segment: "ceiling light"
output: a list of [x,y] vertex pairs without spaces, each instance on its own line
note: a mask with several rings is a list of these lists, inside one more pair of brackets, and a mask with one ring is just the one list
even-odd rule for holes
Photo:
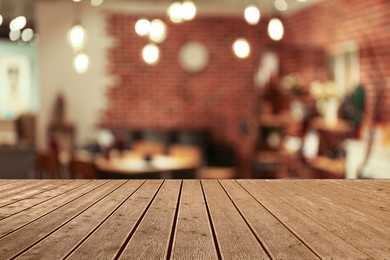
[[9,27],[11,31],[15,31],[23,29],[26,25],[27,21],[25,17],[24,16],[20,16],[15,18],[10,22],[10,23]]
[[16,41],[20,39],[21,34],[20,30],[12,30],[14,31],[10,31],[9,35],[9,39],[12,41]]
[[93,6],[97,6],[101,5],[104,1],[105,0],[91,0],[91,5]]
[[142,53],[142,57],[145,62],[146,63],[152,65],[156,64],[159,60],[159,48],[154,44],[148,44],[143,48]]
[[239,58],[243,59],[248,57],[250,53],[250,48],[249,44],[247,40],[243,38],[238,38],[233,44],[233,50],[236,56]]
[[284,0],[276,0],[274,3],[276,9],[280,11],[286,11],[288,9],[288,5],[286,1]]
[[80,53],[76,55],[74,59],[74,65],[77,72],[81,74],[81,73],[85,73],[87,71],[89,64],[89,60],[88,56],[84,53]]
[[271,39],[275,41],[278,41],[282,39],[284,34],[284,28],[282,23],[280,19],[276,18],[272,18],[269,23],[268,28],[268,33]]
[[166,25],[162,21],[158,19],[153,19],[150,25],[149,38],[153,41],[159,43],[163,42],[166,38]]
[[24,30],[23,31],[21,35],[22,40],[26,42],[29,42],[34,37],[34,33],[32,29],[28,28]]
[[135,29],[136,33],[140,36],[145,36],[149,33],[150,27],[150,22],[146,19],[140,19],[136,22],[135,27]]
[[74,25],[69,32],[69,37],[71,44],[71,45],[75,51],[79,51],[83,49],[85,41],[85,32],[84,28],[80,25]]
[[191,20],[195,18],[197,10],[195,4],[191,1],[184,1],[182,4],[182,17],[186,20]]
[[253,5],[249,5],[251,6],[247,6],[244,12],[244,17],[248,24],[253,25],[257,24],[259,22],[260,18],[260,13],[259,9],[255,6]]
[[179,2],[173,2],[168,8],[167,13],[171,21],[175,23],[179,23],[183,21],[183,19],[184,19],[182,14],[183,12],[182,7],[183,7],[181,3]]

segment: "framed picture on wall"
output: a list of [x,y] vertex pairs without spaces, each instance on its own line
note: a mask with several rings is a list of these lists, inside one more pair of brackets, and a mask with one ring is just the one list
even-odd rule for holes
[[14,56],[0,57],[0,118],[4,118],[11,119],[15,118],[22,113],[27,111],[30,109],[32,89],[32,84],[30,60],[27,56],[18,55]]

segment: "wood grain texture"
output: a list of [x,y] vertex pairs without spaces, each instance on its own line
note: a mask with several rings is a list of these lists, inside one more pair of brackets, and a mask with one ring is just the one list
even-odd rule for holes
[[16,258],[23,259],[308,259],[390,259],[390,223],[389,219],[390,195],[390,181],[312,180],[159,180],[52,180],[48,181],[26,180],[0,180],[0,189],[6,190],[8,195],[0,199],[0,259]]
[[[135,180],[130,182],[125,183],[121,186],[73,219],[67,223],[55,232],[20,256],[22,258],[26,257],[36,259],[46,259],[50,260],[56,258],[61,258],[67,255],[81,241],[91,232],[97,227],[131,195],[144,181],[139,180]],[[47,248],[53,248],[49,254],[47,254]],[[66,240],[66,244],[62,242]]]
[[165,181],[141,222],[134,234],[118,259],[161,259],[166,258],[168,253],[167,251],[171,235],[172,226],[174,223],[175,214],[178,200],[180,195],[180,190],[182,181],[178,180]]
[[[95,189],[88,193],[50,213],[9,234],[0,239],[0,255],[5,258],[11,257],[28,248],[38,242],[85,210],[92,205],[118,187],[124,183],[120,181],[108,182],[101,186],[100,189]],[[99,182],[96,182],[95,186],[99,186]],[[10,239],[14,243],[9,243]]]
[[57,187],[65,185],[71,182],[70,180],[66,181],[60,180],[56,180],[58,181],[54,181],[46,183],[42,183],[38,185],[32,189],[27,190],[23,192],[17,193],[19,194],[10,195],[0,198],[0,207],[2,207],[6,205],[32,197],[37,194],[53,189]]
[[[5,198],[13,195],[16,194],[25,192],[26,190],[33,189],[40,186],[44,183],[50,183],[54,181],[52,180],[41,180],[43,181],[37,180],[28,180],[25,182],[16,182],[15,184],[13,183],[7,188],[3,189],[0,194],[0,198]],[[3,187],[5,186],[0,186]]]
[[[80,190],[88,189],[91,185],[95,188],[95,184],[92,183],[83,188],[83,185],[90,181],[79,181],[75,182],[72,182],[65,186],[59,187],[53,190],[47,191],[23,200],[5,206],[0,208],[0,221],[11,216],[16,215],[15,217],[19,222],[26,217],[31,216],[31,212],[45,212],[45,209],[49,209],[61,204],[55,202],[66,201],[72,199],[74,195],[77,195],[77,192],[73,193],[67,197],[61,197],[59,201],[56,197],[65,193],[70,192],[74,189],[81,187]],[[0,228],[0,238],[3,233],[1,231],[1,225]],[[54,198],[54,201],[46,202]],[[40,207],[34,207],[38,205]]]
[[217,259],[218,257],[213,239],[212,231],[210,226],[207,212],[205,202],[200,184],[200,182],[195,180],[184,180],[182,190],[178,216],[172,254],[172,259]]
[[301,181],[295,181],[294,184],[298,185],[322,195],[324,198],[341,203],[343,207],[348,208],[357,214],[354,215],[363,215],[365,220],[371,223],[375,223],[379,226],[381,226],[386,229],[390,227],[390,201],[383,200],[377,201],[367,200],[365,195],[352,191],[345,186],[335,185],[331,183],[314,181],[315,182]]
[[206,199],[215,231],[218,245],[222,257],[228,259],[269,259],[269,257],[241,216],[217,180],[202,180],[202,183]]
[[161,186],[162,182],[161,180],[149,180],[139,188],[130,198],[125,201],[123,205],[117,210],[92,234],[77,248],[73,252],[69,257],[69,259],[83,259],[87,258],[100,259],[112,259],[118,254],[121,247],[125,245],[125,241],[132,233],[138,222],[152,200]]
[[263,205],[270,211],[282,222],[314,252],[323,259],[329,259],[333,258],[338,259],[364,259],[370,256],[362,252],[348,243],[342,238],[335,235],[318,223],[308,215],[304,214],[296,208],[262,186],[268,183],[243,180],[238,180],[239,183],[249,192]]
[[222,185],[247,222],[248,222],[258,238],[266,248],[270,256],[274,259],[320,259],[288,229],[265,208],[235,181],[228,180],[224,180],[220,181]]
[[273,193],[303,212],[304,214],[309,215],[324,227],[334,234],[344,239],[361,251],[375,258],[380,258],[384,255],[390,255],[390,232],[377,225],[370,223],[370,219],[363,214],[359,214],[344,207],[335,201],[327,199],[320,195],[303,188],[291,185],[287,182],[273,181],[269,181],[261,185],[273,191]]

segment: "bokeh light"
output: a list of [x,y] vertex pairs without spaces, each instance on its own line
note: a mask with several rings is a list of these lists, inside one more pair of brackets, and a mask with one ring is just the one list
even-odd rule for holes
[[253,25],[257,24],[259,22],[260,18],[260,13],[259,9],[255,6],[253,5],[247,6],[244,12],[244,17],[248,24]]
[[238,38],[233,44],[233,50],[236,56],[239,58],[243,59],[248,57],[250,53],[250,46],[247,40],[243,38]]

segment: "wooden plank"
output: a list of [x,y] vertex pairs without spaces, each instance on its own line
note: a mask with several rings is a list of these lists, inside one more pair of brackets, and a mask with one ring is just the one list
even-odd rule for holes
[[[79,181],[75,181],[65,186],[60,188],[53,191],[49,191],[49,193],[56,192],[60,192],[57,197],[51,196],[54,194],[48,194],[47,196],[52,198],[45,199],[45,201],[39,204],[30,207],[24,208],[24,210],[19,212],[0,221],[0,238],[14,231],[43,216],[68,203],[87,193],[103,184],[108,181],[103,182],[99,181],[90,181],[86,184],[78,187],[76,186],[83,182]],[[64,189],[67,188],[68,190]]]
[[254,181],[244,180],[238,180],[238,183],[244,187],[249,192],[269,211],[302,241],[314,252],[322,259],[358,259],[369,258],[369,255],[365,254],[358,249],[347,243],[344,239],[337,236],[332,233],[309,216],[304,214],[294,207]]
[[231,259],[270,259],[264,249],[256,238],[221,186],[216,180],[202,180],[203,188],[211,218],[212,224],[214,228],[219,249],[222,258]]
[[359,193],[363,196],[364,200],[369,201],[372,203],[376,203],[381,199],[386,199],[386,197],[390,196],[380,187],[371,187],[366,185],[365,183],[356,181],[357,180],[329,180],[327,181],[337,186],[341,187],[356,194]]
[[[52,180],[42,180],[44,181],[38,180],[28,180],[24,181],[15,183],[16,184],[15,186],[13,182],[8,188],[2,190],[0,194],[0,198],[4,198],[16,194],[24,192],[27,190],[32,189],[41,185],[44,183],[50,183],[54,181]],[[5,186],[0,186],[0,187],[4,187]]]
[[[65,186],[61,186],[53,190],[47,191],[36,195],[27,199],[19,201],[15,203],[6,205],[0,208],[0,220],[4,219],[27,209],[29,209],[34,206],[54,198],[55,197],[68,191],[85,184],[86,183],[91,181],[88,180],[81,181],[73,182]],[[22,214],[26,215],[26,211]],[[63,181],[66,182],[68,181]]]
[[9,184],[13,182],[20,181],[22,180],[18,179],[0,179],[0,186],[7,184]]
[[5,189],[9,189],[7,188],[15,185],[18,185],[18,183],[21,183],[25,180],[21,181],[23,180],[12,180],[4,179],[0,179],[0,192]]
[[[120,186],[124,184],[124,181],[117,181],[113,182],[109,182],[73,201],[48,214],[0,239],[0,255],[5,258],[12,257],[27,249],[44,238],[48,235],[68,222],[107,195]],[[14,241],[11,243],[8,241]]]
[[140,180],[134,180],[126,183],[72,220],[63,226],[58,230],[36,245],[21,255],[19,256],[22,258],[39,259],[51,259],[64,257],[81,241],[93,231],[101,224],[128,198],[132,195],[135,190],[146,181]]
[[169,253],[168,249],[170,241],[172,229],[174,222],[177,204],[180,194],[181,185],[182,181],[178,180],[168,180],[170,181],[165,181],[142,221],[119,257],[119,259],[166,259]]
[[172,259],[217,259],[218,257],[214,243],[213,236],[209,222],[206,206],[203,195],[200,183],[198,180],[184,180],[182,189],[176,228],[172,251]]
[[93,259],[113,259],[113,257],[119,253],[119,249],[124,245],[126,238],[130,236],[144,212],[147,209],[155,195],[161,186],[162,182],[161,180],[149,180],[138,190],[117,210],[92,234],[78,247],[73,252],[68,258],[71,259],[84,259],[88,258]]
[[375,258],[379,258],[385,255],[390,255],[390,232],[370,222],[370,218],[363,214],[358,214],[347,209],[335,201],[329,200],[320,195],[300,187],[290,185],[289,182],[275,181],[258,182],[261,186],[270,190],[275,194],[301,211],[315,220],[328,230],[346,240],[360,250]]
[[276,218],[235,181],[227,180],[221,181],[221,183],[229,196],[259,239],[267,250],[268,254],[274,259],[320,259],[288,229]]
[[385,228],[390,229],[390,199],[386,200],[377,200],[375,201],[371,200],[367,201],[365,196],[360,193],[355,192],[340,186],[327,181],[321,181],[323,182],[315,181],[292,181],[290,182],[320,194],[324,197],[330,200],[336,201],[342,203],[344,208],[350,208],[355,211],[358,211],[357,214],[368,214],[371,222],[377,223]]
[[390,180],[388,179],[372,179],[368,180],[357,180],[357,182],[361,182],[366,184],[371,185],[375,188],[379,186],[385,188],[386,188],[387,191],[390,191]]
[[43,183],[33,189],[28,190],[22,193],[16,194],[12,196],[8,196],[0,199],[0,207],[2,207],[30,197],[34,196],[38,194],[49,190],[54,189],[60,186],[62,186],[72,181],[70,180],[65,181],[63,180],[59,180],[47,183]]

